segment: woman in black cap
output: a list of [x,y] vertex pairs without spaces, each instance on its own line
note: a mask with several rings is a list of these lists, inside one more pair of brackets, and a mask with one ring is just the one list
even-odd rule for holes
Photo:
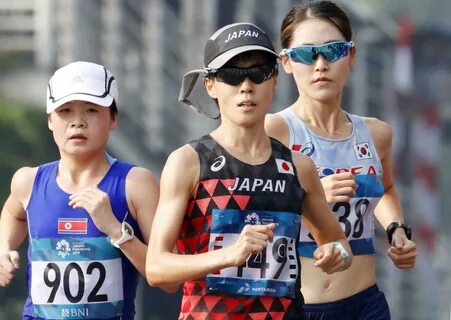
[[[271,105],[277,78],[277,56],[267,35],[257,26],[247,23],[238,23],[223,27],[211,36],[206,45],[203,69],[189,73],[185,78],[181,94],[181,100],[190,101],[190,94],[201,74],[208,95],[217,103],[221,118],[220,126],[210,133],[176,150],[169,157],[161,175],[161,195],[152,230],[146,271],[149,284],[159,286],[185,282],[180,319],[304,319],[298,281],[299,264],[296,249],[299,232],[301,214],[311,223],[313,236],[321,245],[315,253],[317,266],[329,273],[345,270],[351,263],[352,255],[344,234],[329,209],[313,162],[307,156],[295,155],[279,142],[267,136],[264,129],[264,118]],[[175,245],[178,253],[172,252]]]

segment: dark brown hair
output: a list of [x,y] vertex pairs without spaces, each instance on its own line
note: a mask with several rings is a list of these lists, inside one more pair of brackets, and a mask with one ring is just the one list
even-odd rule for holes
[[297,25],[305,20],[312,18],[321,18],[326,19],[333,23],[343,35],[347,41],[352,41],[352,30],[349,19],[346,13],[332,1],[322,0],[317,1],[315,0],[307,0],[295,5],[285,17],[282,23],[280,35],[281,45],[284,48],[288,48],[291,44],[293,33]]
[[118,113],[117,104],[116,106],[116,102],[114,99],[113,101],[109,108],[110,115],[112,119],[115,119],[117,117]]

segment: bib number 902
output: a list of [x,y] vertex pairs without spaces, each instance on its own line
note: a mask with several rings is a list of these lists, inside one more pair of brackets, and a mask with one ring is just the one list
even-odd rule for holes
[[[108,301],[108,296],[105,294],[100,294],[98,293],[104,282],[106,277],[106,271],[104,265],[99,262],[93,262],[88,265],[85,274],[80,266],[76,262],[69,263],[62,271],[56,263],[51,262],[46,265],[43,275],[44,282],[48,287],[52,289],[49,297],[46,303],[53,303],[58,290],[61,284],[65,295],[65,296],[69,302],[74,303],[80,302],[85,294],[85,279],[91,276],[95,270],[98,270],[99,276],[95,285],[92,289],[87,298],[87,302],[103,302]],[[78,284],[76,285],[70,282],[70,277],[78,279]]]

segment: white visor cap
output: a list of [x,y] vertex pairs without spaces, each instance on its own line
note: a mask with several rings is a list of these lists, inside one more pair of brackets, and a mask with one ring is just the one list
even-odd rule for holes
[[101,65],[89,62],[78,61],[69,64],[57,70],[51,78],[48,84],[47,91],[47,113],[49,114],[62,105],[68,102],[78,100],[89,102],[105,107],[109,107],[114,101],[118,104],[118,91],[117,82],[114,76],[108,69]]

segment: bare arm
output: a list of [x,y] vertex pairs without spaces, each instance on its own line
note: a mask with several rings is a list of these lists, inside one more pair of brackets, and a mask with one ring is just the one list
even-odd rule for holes
[[[352,258],[352,252],[348,242],[336,218],[332,213],[327,204],[324,192],[313,161],[308,157],[301,155],[293,155],[298,173],[299,180],[306,193],[302,208],[303,216],[304,221],[315,240],[320,246],[315,252],[315,258],[318,260],[316,266],[320,267],[326,272],[330,273],[343,270],[350,266]],[[333,246],[332,242],[339,242],[346,251],[349,257],[347,263],[343,266],[343,258],[340,251]]]
[[[384,186],[384,193],[375,210],[375,216],[385,230],[390,223],[395,221],[404,222],[403,212],[399,196],[396,190],[394,183],[392,161],[392,128],[386,123],[374,118],[366,118],[365,120],[370,130],[378,152],[382,165],[383,173],[382,178],[382,182]],[[408,240],[403,229],[398,227],[393,235],[393,245],[389,250],[388,254],[398,268],[410,268],[415,265],[416,255],[416,244],[412,241]]]
[[125,255],[139,271],[145,277],[145,265],[147,249],[147,245],[149,241],[151,228],[159,197],[159,186],[157,181],[149,170],[135,166],[128,174],[126,184],[126,192],[129,208],[138,224],[140,230],[142,234],[144,242],[142,242],[136,237],[130,241],[126,242],[119,247]]
[[392,130],[389,125],[375,118],[366,118],[365,120],[369,127],[379,155],[382,165],[383,173],[382,178],[382,182],[384,186],[384,193],[375,211],[375,216],[384,229],[392,222],[395,221],[403,222],[403,214],[399,196],[396,191],[393,178],[392,155]]
[[0,220],[0,286],[5,286],[9,284],[19,266],[20,258],[17,249],[24,240],[27,233],[27,223],[25,209],[28,203],[31,193],[33,182],[38,168],[30,168],[26,167],[18,170],[13,177],[11,183],[11,192],[2,210]]
[[265,247],[268,240],[272,238],[275,225],[247,226],[243,229],[239,238],[233,246],[209,252],[191,255],[183,255],[172,252],[174,247],[184,218],[188,202],[197,183],[200,169],[198,157],[194,150],[189,146],[185,146],[170,154],[161,176],[160,197],[155,218],[152,229],[147,257],[146,270],[147,280],[151,285],[160,286],[168,284],[183,282],[187,280],[200,278],[214,271],[231,266],[237,266],[244,262],[252,252],[261,252]]

